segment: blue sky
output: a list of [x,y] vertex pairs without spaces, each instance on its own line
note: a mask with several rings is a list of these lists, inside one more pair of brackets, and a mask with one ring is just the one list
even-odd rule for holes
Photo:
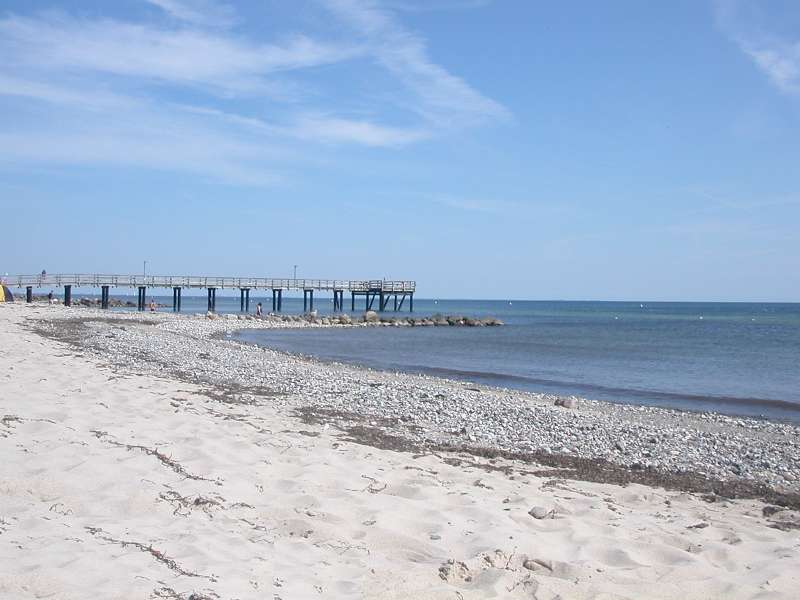
[[0,6],[0,196],[4,236],[1,272],[140,272],[145,258],[153,274],[288,276],[297,263],[299,275],[308,277],[417,279],[421,296],[476,298],[797,301],[800,294],[800,7],[796,2],[529,2],[506,0],[254,0],[239,3],[210,0],[12,0]]

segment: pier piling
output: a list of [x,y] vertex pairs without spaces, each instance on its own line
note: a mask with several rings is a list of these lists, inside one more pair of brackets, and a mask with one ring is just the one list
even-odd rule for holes
[[181,305],[182,287],[173,287],[173,312],[181,312]]
[[314,291],[313,289],[303,289],[304,299],[304,312],[313,311]]
[[138,286],[138,293],[137,310],[141,312],[145,311],[146,297],[146,286]]
[[240,312],[245,312],[245,313],[249,312],[250,298],[250,288],[240,288]]
[[101,286],[101,309],[109,309],[109,286],[105,285],[106,286]]
[[33,300],[32,295],[32,290],[33,290],[32,286],[27,286],[26,289],[26,302],[30,304]]
[[212,287],[208,287],[208,312],[215,312],[216,294],[216,288]]
[[343,298],[344,290],[338,290],[334,289],[333,292],[334,296],[333,298],[334,304],[333,308],[334,312],[343,312]]
[[71,290],[72,286],[70,285],[65,285],[64,288],[64,305],[67,306],[71,306]]
[[282,312],[282,289],[278,289],[272,288],[272,312]]

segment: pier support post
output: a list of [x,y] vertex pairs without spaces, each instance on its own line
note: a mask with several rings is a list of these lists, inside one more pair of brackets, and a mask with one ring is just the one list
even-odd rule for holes
[[216,292],[216,288],[210,287],[208,289],[208,312],[215,312]]
[[379,294],[379,306],[380,312],[383,312],[385,308],[384,296],[384,292],[381,290]]
[[355,292],[351,292],[351,312],[354,312],[355,310]]
[[181,302],[182,288],[178,287],[173,287],[173,312],[181,312]]
[[412,293],[410,294],[409,295],[409,312],[413,312],[413,293]]
[[146,286],[138,286],[138,295],[137,310],[141,312],[145,311],[146,297]]
[[304,299],[304,312],[313,311],[313,299],[314,289],[303,289]]
[[106,286],[101,286],[101,309],[109,309],[109,286],[105,285]]
[[245,301],[245,290],[244,288],[240,288],[240,312],[245,312],[245,305],[244,307]]
[[26,289],[26,301],[27,303],[31,303],[33,299],[32,298],[32,290],[33,290],[32,286],[27,286]]
[[245,312],[249,313],[250,299],[250,289],[248,288],[246,289],[245,290]]
[[71,306],[71,285],[65,285],[64,288],[64,305],[67,306]]
[[272,312],[281,312],[282,308],[282,289],[272,289]]
[[398,296],[396,293],[394,296],[394,312],[397,312],[398,310]]

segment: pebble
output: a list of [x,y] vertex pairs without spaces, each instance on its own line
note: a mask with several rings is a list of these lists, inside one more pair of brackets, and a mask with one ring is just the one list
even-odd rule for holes
[[553,512],[541,506],[535,506],[529,510],[528,514],[537,519],[543,519],[551,515]]

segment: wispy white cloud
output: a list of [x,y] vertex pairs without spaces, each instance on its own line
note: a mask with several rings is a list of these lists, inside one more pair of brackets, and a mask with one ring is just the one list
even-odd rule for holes
[[230,27],[236,22],[235,11],[232,6],[210,0],[144,0],[148,3],[158,7],[171,16],[176,19],[197,25],[208,27]]
[[147,25],[108,20],[90,20],[51,15],[46,17],[31,18],[12,16],[0,20],[0,51],[5,56],[14,56],[17,67],[45,71],[88,72],[180,84],[200,84],[228,93],[263,92],[268,88],[266,76],[273,73],[338,62],[351,57],[359,51],[355,47],[321,43],[301,35],[292,36],[282,44],[256,44],[243,39],[195,29],[165,29]]
[[315,142],[336,144],[353,143],[374,147],[397,147],[420,141],[430,137],[430,133],[422,130],[384,125],[366,120],[349,119],[322,114],[311,113],[297,116],[291,123],[272,123],[258,118],[246,117],[210,108],[184,105],[178,107],[190,113],[205,115],[216,118],[249,131]]
[[303,139],[337,143],[350,142],[376,147],[397,147],[420,141],[430,137],[430,133],[423,130],[382,125],[363,120],[356,120],[324,116],[313,115],[302,117],[288,130],[292,135]]
[[777,34],[765,26],[763,16],[754,4],[746,4],[736,0],[716,0],[714,5],[717,24],[726,33],[766,76],[770,82],[783,92],[795,94],[800,92],[800,38],[788,39]]
[[77,106],[63,108],[57,115],[46,109],[24,112],[24,126],[7,128],[0,135],[0,154],[3,166],[34,164],[55,164],[88,167],[104,166],[144,168],[159,171],[191,174],[203,180],[251,186],[269,185],[280,181],[279,168],[282,162],[298,158],[293,149],[256,134],[232,132],[218,120],[170,108],[163,104],[144,101],[121,112],[115,110],[86,112]]
[[416,97],[417,102],[407,107],[425,116],[437,125],[461,125],[487,119],[510,116],[508,110],[496,101],[482,95],[463,80],[432,61],[428,54],[425,42],[421,37],[405,29],[392,13],[371,0],[323,0],[326,6],[364,37],[375,60],[401,81]]
[[[405,30],[392,12],[372,3],[331,0],[332,12],[352,30],[346,37],[332,27],[332,41],[325,41],[292,32],[271,41],[256,41],[230,28],[236,19],[229,6],[206,0],[144,0],[164,11],[168,18],[157,22],[80,17],[56,11],[23,16],[7,12],[0,20],[0,97],[5,97],[0,152],[4,165],[46,162],[71,165],[114,165],[183,172],[232,183],[264,185],[281,179],[280,168],[296,169],[288,160],[312,162],[314,153],[329,151],[330,145],[398,148],[442,135],[452,128],[502,116],[508,111],[432,61],[422,38]],[[314,67],[362,68],[365,56],[409,90],[400,113],[373,100],[335,92],[325,93],[326,78],[316,79]]]
[[105,109],[124,110],[139,104],[128,96],[112,92],[102,88],[71,87],[45,81],[4,74],[0,71],[0,96],[10,96],[31,99],[57,105],[64,105],[79,106],[88,110],[98,110]]
[[770,42],[753,43],[749,42],[743,43],[744,50],[778,88],[786,92],[800,93],[800,43],[790,43],[777,40]]

